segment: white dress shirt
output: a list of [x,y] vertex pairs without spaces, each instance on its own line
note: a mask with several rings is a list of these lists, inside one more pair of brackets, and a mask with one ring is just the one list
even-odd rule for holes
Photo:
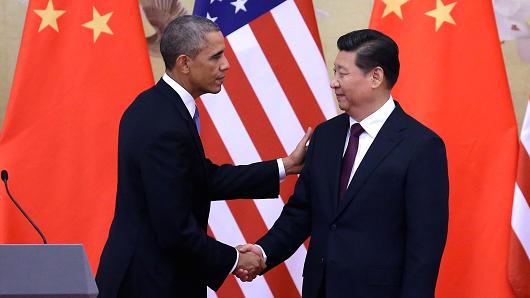
[[[193,119],[193,117],[197,108],[194,99],[190,93],[174,80],[165,72],[162,79],[180,96],[190,115]],[[286,176],[285,168],[283,162],[280,157],[277,161],[279,172],[279,176],[280,182],[284,180]],[[239,258],[239,252],[236,248],[236,260],[234,265],[229,273],[233,272],[238,264]]]
[[[360,124],[364,130],[359,137],[359,141],[358,148],[349,180],[348,187],[353,177],[353,176],[381,128],[396,106],[391,95],[390,97],[383,106],[360,122],[357,121],[350,116],[349,118],[350,126],[356,123]],[[343,151],[343,157],[346,150],[350,136],[350,130],[348,130]]]
[[[357,121],[350,116],[349,118],[350,126],[356,123],[360,123],[364,130],[359,137],[359,144],[351,174],[349,179],[348,186],[351,181],[355,172],[381,128],[396,106],[391,95],[390,97],[383,106],[360,122]],[[343,152],[343,157],[349,141],[350,134],[350,130],[348,129]],[[267,259],[266,253],[263,248],[259,245],[255,244],[261,251],[266,262]]]

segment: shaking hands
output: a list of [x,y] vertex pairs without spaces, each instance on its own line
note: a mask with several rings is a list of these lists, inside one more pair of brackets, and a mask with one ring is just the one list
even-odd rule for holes
[[[262,249],[260,247],[253,244],[246,244],[242,245],[238,245],[236,248],[239,252],[239,258],[237,266],[233,273],[237,277],[244,282],[249,282],[256,278],[256,276],[262,272],[266,267],[265,261]],[[305,157],[307,150],[307,144],[312,135],[313,131],[311,127],[309,127],[304,135],[297,145],[293,152],[288,156],[282,159],[285,169],[286,175],[299,174],[304,166]]]
[[265,262],[262,251],[258,246],[251,244],[247,244],[243,245],[239,245],[235,248],[240,252],[238,263],[233,273],[237,277],[244,282],[251,281],[266,268]]

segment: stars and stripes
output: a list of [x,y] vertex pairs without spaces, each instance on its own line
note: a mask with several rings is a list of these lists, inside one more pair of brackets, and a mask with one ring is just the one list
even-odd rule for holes
[[[325,64],[323,60],[311,1],[282,1],[278,0],[264,1],[218,1],[204,0],[195,2],[194,14],[207,17],[218,24],[226,37],[226,56],[232,66],[220,94],[202,96],[199,104],[201,111],[201,121],[204,125],[201,134],[207,155],[215,161],[243,164],[285,156],[292,151],[309,126],[314,127],[319,123],[336,115],[337,111],[331,93]],[[220,241],[233,245],[255,241],[272,226],[292,192],[296,178],[289,177],[282,184],[279,199],[268,200],[217,202],[212,203],[209,225],[211,233]],[[301,293],[303,263],[307,248],[302,245],[290,259],[267,274],[250,283],[243,283],[233,277],[229,277],[222,288],[216,293],[209,291],[209,297],[299,297]]]

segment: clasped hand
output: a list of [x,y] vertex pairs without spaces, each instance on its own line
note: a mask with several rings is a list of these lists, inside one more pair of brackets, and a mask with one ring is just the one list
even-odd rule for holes
[[260,248],[252,244],[247,244],[243,245],[239,245],[235,248],[240,252],[238,263],[233,273],[237,277],[244,282],[251,281],[266,268],[266,267],[262,252]]

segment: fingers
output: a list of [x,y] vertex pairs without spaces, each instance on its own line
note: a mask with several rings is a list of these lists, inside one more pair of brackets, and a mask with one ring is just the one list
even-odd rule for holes
[[246,282],[255,279],[258,274],[263,271],[266,266],[259,248],[251,244],[245,244],[236,246],[240,254],[237,266],[233,273],[235,275],[242,281]]
[[247,270],[240,268],[242,269],[236,269],[236,272],[235,270],[234,275],[242,281],[245,282],[249,282],[255,279],[256,275],[254,274],[255,275],[250,274]]
[[310,139],[312,135],[313,131],[314,130],[310,127],[309,126],[304,136],[301,140],[299,144],[305,147]]
[[310,127],[309,126],[304,135],[297,145],[297,150],[306,150],[307,144],[311,137],[313,132],[313,129]]
[[261,258],[263,258],[263,255],[261,249],[257,246],[253,244],[243,244],[245,245],[240,245],[236,246],[236,249],[240,252],[242,253],[251,252],[255,254]]
[[236,248],[239,252],[243,253],[248,252],[252,252],[253,250],[254,245],[252,244],[243,244],[245,245],[240,245],[236,246]]
[[313,128],[309,127],[303,137],[292,152],[287,158],[282,159],[285,169],[287,175],[298,174],[300,173],[304,165],[304,161],[307,150],[306,144],[310,139],[313,133]]

